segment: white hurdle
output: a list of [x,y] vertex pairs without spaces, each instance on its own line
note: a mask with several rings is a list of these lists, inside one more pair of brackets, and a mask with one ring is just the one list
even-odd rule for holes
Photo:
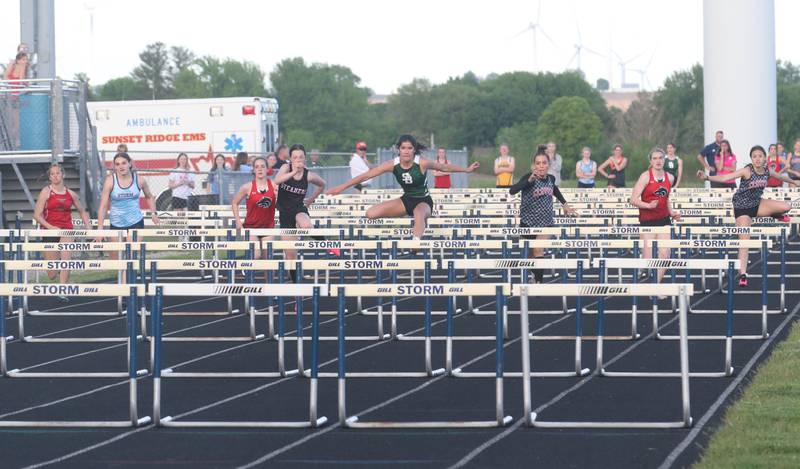
[[[156,425],[170,427],[199,427],[298,428],[319,427],[327,421],[327,417],[318,417],[317,412],[318,388],[318,344],[319,298],[327,295],[327,285],[274,285],[252,284],[248,285],[224,284],[149,284],[148,293],[154,296],[154,305],[152,317],[153,337],[153,420]],[[279,371],[275,372],[176,372],[170,368],[162,369],[161,358],[162,339],[161,322],[164,296],[215,296],[219,295],[251,296],[309,296],[313,298],[312,317],[311,363],[309,385],[309,415],[307,420],[301,421],[181,421],[169,416],[162,417],[162,378],[217,378],[221,379],[240,378],[277,378],[297,375],[296,371],[286,372],[283,360],[283,336],[278,337]]]
[[[0,296],[12,295],[17,296],[48,296],[65,293],[75,296],[85,295],[94,297],[101,296],[129,296],[127,325],[128,331],[127,371],[121,372],[26,372],[18,370],[7,370],[6,341],[4,320],[0,320],[0,374],[13,378],[128,378],[129,388],[129,397],[128,401],[129,419],[124,421],[18,421],[0,420],[0,428],[35,427],[134,427],[150,423],[150,417],[138,418],[137,389],[137,377],[147,375],[147,370],[137,370],[137,342],[135,313],[139,287],[135,285],[105,285],[67,284],[58,285],[46,284],[29,284],[25,285],[0,283]],[[0,318],[5,318],[6,306],[5,301],[0,301]]]
[[[567,284],[556,287],[551,285],[516,285],[512,288],[514,296],[519,296],[522,306],[521,323],[524,421],[527,426],[558,428],[681,428],[691,426],[689,375],[689,359],[687,325],[687,311],[688,299],[693,293],[693,284],[665,284],[661,285],[645,284]],[[597,422],[541,421],[532,411],[531,388],[531,358],[528,313],[529,309],[528,296],[564,296],[600,296],[600,307],[598,311],[597,366],[598,370],[602,370],[603,324],[604,299],[608,296],[643,296],[666,295],[679,297],[680,357],[680,369],[682,412],[681,421],[657,422],[634,422],[612,421]],[[674,374],[650,374],[646,376],[672,377]]]
[[[12,260],[8,261],[0,261],[0,270],[5,269],[13,271],[35,271],[67,269],[71,270],[94,271],[109,271],[128,272],[131,276],[134,261],[126,260],[73,260],[65,261],[57,260],[47,261]],[[33,316],[83,316],[120,316],[118,312],[92,312],[64,311],[52,312],[26,311],[29,302],[25,301],[23,310],[17,315],[19,339],[24,342],[125,342],[127,337],[65,337],[59,338],[34,336],[26,334],[25,318],[26,314]]]
[[[501,304],[504,296],[510,293],[510,284],[483,284],[411,284],[377,285],[332,285],[331,290],[336,292],[338,299],[339,322],[338,363],[338,371],[335,375],[338,379],[338,407],[339,423],[343,426],[351,428],[480,428],[506,426],[513,418],[504,414],[503,401],[503,343],[501,321]],[[469,294],[484,296],[495,296],[497,321],[496,337],[495,410],[495,419],[482,421],[379,421],[361,422],[358,416],[348,416],[346,410],[346,378],[351,377],[407,377],[406,373],[350,373],[346,371],[344,304],[346,296],[362,296],[381,297],[392,296],[423,295],[429,298],[434,296],[445,297],[465,296]],[[426,336],[430,336],[430,323],[428,314],[426,320]],[[426,355],[430,356],[430,340],[426,344]]]

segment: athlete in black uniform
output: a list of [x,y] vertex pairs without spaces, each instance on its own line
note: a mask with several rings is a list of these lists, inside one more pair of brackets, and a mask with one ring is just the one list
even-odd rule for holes
[[[307,229],[313,226],[308,212],[307,205],[311,204],[324,190],[326,183],[322,178],[305,167],[306,152],[303,144],[293,144],[289,150],[289,163],[282,166],[273,180],[278,187],[277,208],[279,212],[280,229],[293,228]],[[294,260],[296,256],[296,250],[285,250],[285,256],[287,260]],[[318,187],[311,197],[307,197],[309,183]],[[327,252],[339,256],[339,249],[331,249]],[[295,240],[296,236],[283,236],[283,240]],[[313,238],[321,240],[325,238],[315,236]],[[294,271],[290,270],[293,277]]]

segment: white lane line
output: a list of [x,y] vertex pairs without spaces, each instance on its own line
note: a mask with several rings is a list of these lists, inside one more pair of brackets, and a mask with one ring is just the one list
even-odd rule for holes
[[[108,439],[47,461],[36,463],[26,467],[31,469],[59,463],[102,447],[149,429],[154,427],[153,423],[148,425],[129,431]],[[175,416],[175,418],[179,418],[194,414],[250,394],[255,393],[294,378],[284,378],[256,388],[207,405]],[[372,348],[387,343],[387,341],[373,343],[360,349],[351,352],[346,356],[351,356],[355,354]],[[319,365],[324,366],[336,362],[338,357]],[[331,428],[336,428],[338,424]]]
[[[259,458],[244,465],[238,467],[238,469],[246,469],[257,466],[282,454],[312,439],[323,435],[335,429],[340,427],[340,422],[336,423],[289,444],[275,450]],[[407,391],[388,399],[358,413],[351,415],[358,416],[362,416],[384,407],[392,403],[404,398],[437,382],[448,377],[443,375],[431,379]],[[471,365],[495,353],[495,347],[488,351],[461,365],[464,367]],[[566,315],[548,323],[533,331],[535,333],[539,332],[568,318],[570,315]],[[519,341],[521,337],[507,342],[502,346],[505,348]],[[479,306],[484,307],[495,303],[493,302]],[[459,316],[469,315],[469,312],[465,312]]]
[[697,422],[689,433],[673,450],[659,467],[659,469],[668,468],[672,466],[676,460],[694,440],[704,428],[705,426],[723,404],[728,397],[748,374],[751,369],[770,346],[775,339],[780,333],[795,317],[800,309],[800,303],[799,303],[762,345],[737,375],[736,377],[706,412]]

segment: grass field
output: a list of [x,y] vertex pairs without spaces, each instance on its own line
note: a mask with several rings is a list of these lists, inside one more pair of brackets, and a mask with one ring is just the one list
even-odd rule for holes
[[759,368],[754,380],[745,390],[741,398],[725,414],[721,428],[713,437],[701,461],[695,467],[700,469],[735,468],[800,468],[800,325],[795,323],[788,338],[778,345],[770,359]]

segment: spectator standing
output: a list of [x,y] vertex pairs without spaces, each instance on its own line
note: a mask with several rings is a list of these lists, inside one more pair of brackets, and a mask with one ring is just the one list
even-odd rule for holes
[[795,175],[794,172],[800,173],[800,139],[797,139],[793,146],[793,152],[789,158],[787,158],[787,165],[786,163],[787,171],[790,170],[789,173],[790,177],[794,180],[800,179],[800,176]]
[[209,174],[208,180],[209,186],[209,194],[219,195],[222,181],[224,177],[223,173],[228,171],[224,155],[220,154],[217,154],[214,160],[213,166]]
[[[366,156],[367,150],[368,148],[366,142],[360,141],[356,143],[356,152],[352,155],[349,163],[351,175],[351,180],[369,171],[371,167],[370,166]],[[353,186],[358,192],[362,192],[362,189],[371,187],[372,179],[367,179]]]
[[[730,144],[728,140],[723,139],[720,143],[720,149],[715,158],[715,174],[721,176],[729,174],[737,169],[736,155],[732,151]],[[731,180],[728,182],[718,182],[711,180],[711,188],[735,188],[736,186],[735,180]]]
[[270,177],[274,176],[277,172],[276,166],[277,166],[278,159],[275,153],[269,153],[266,157],[266,176]]
[[320,165],[318,161],[319,157],[319,151],[317,150],[311,150],[310,157],[310,159],[308,167],[311,168],[316,168],[320,167]]
[[[434,188],[443,189],[447,189],[451,188],[451,175],[447,172],[434,169],[433,171],[434,177]],[[436,161],[440,164],[445,165],[449,164],[446,155],[446,151],[443,147],[437,150],[437,159]]]
[[582,157],[576,164],[575,174],[578,179],[578,188],[595,188],[595,178],[597,171],[597,165],[591,158],[591,151],[590,147],[584,147],[582,150]]
[[[6,96],[6,113],[8,124],[8,131],[10,136],[13,149],[20,148],[20,129],[19,125],[20,99],[20,91],[10,91]],[[27,78],[29,57],[27,53],[23,52],[18,52],[13,62],[7,66],[4,75],[4,80],[22,80]],[[22,82],[7,84],[10,89],[20,89],[27,86]]]
[[716,174],[715,159],[720,150],[720,144],[724,138],[724,134],[722,130],[718,130],[715,134],[715,141],[705,146],[700,152],[697,157],[698,160],[704,169],[706,174],[712,176]]
[[494,173],[496,176],[496,188],[510,188],[513,184],[513,175],[515,168],[515,161],[514,157],[509,155],[509,148],[507,144],[504,143],[500,145],[500,156],[495,159],[494,166]]
[[189,165],[188,155],[184,153],[180,153],[177,159],[175,171],[171,172],[169,176],[169,186],[172,191],[172,199],[171,206],[174,211],[185,211],[188,206],[188,199],[195,187],[196,181],[196,177]]
[[547,143],[547,149],[546,151],[548,158],[550,161],[548,172],[548,174],[554,175],[556,187],[561,184],[561,172],[563,161],[562,156],[556,152],[557,148],[555,142],[551,141]]
[[252,166],[247,164],[248,160],[248,154],[245,152],[239,152],[236,156],[234,167],[234,172],[245,172],[249,173],[252,172]]
[[787,155],[784,144],[782,142],[778,142],[776,143],[777,149],[777,155],[783,159],[785,160],[785,159]]
[[[599,166],[597,170],[600,174],[608,179],[608,187],[615,188],[625,188],[625,170],[629,160],[624,156],[622,146],[618,144],[613,147],[613,154],[603,163]],[[606,168],[610,168],[608,172],[605,171]]]
[[664,163],[664,170],[673,176],[674,185],[672,185],[672,190],[678,187],[682,179],[683,165],[681,158],[674,153],[676,149],[674,143],[668,143],[666,148],[667,154]]
[[277,149],[275,153],[277,158],[275,166],[273,168],[274,172],[279,171],[281,167],[289,162],[289,148],[286,144],[281,144]]
[[[780,154],[778,144],[772,144],[768,146],[767,164],[767,168],[776,173],[786,172],[784,170],[786,164],[785,159]],[[775,177],[771,176],[768,179],[767,187],[782,187],[783,181]]]

